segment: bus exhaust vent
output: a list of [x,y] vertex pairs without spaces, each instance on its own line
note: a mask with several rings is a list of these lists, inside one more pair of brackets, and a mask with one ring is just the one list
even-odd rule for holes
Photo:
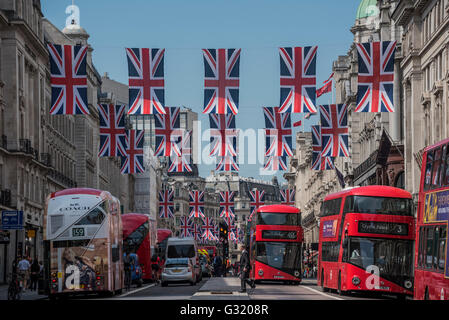
[[52,234],[56,233],[57,230],[63,226],[63,215],[52,215],[51,218],[50,222],[51,226],[51,232]]

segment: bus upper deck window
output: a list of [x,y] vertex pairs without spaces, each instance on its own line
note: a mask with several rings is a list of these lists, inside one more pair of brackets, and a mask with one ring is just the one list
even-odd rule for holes
[[440,179],[441,162],[442,151],[441,148],[439,148],[435,151],[434,158],[432,173],[432,189],[438,188],[440,185],[439,177]]
[[446,151],[446,156],[443,160],[445,164],[442,171],[442,180],[441,184],[445,186],[448,186],[449,184],[449,145],[448,145],[444,147]]
[[429,188],[431,184],[432,173],[433,157],[434,150],[431,150],[427,152],[426,167],[424,182],[424,190],[429,190]]

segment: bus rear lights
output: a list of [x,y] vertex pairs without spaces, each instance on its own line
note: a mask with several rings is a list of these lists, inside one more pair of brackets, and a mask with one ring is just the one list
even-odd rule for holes
[[412,282],[410,280],[406,280],[404,283],[405,288],[410,289],[412,288]]
[[258,275],[261,276],[263,276],[264,273],[262,269],[259,269],[258,271]]
[[358,276],[354,276],[352,279],[352,283],[356,286],[358,286],[361,282],[359,277]]

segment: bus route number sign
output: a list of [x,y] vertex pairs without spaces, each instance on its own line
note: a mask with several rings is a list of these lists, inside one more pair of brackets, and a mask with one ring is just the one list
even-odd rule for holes
[[75,237],[81,237],[85,236],[84,228],[73,228],[72,231],[72,236]]

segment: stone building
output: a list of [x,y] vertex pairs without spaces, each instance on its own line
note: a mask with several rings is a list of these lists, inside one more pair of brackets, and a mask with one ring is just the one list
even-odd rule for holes
[[[336,103],[345,103],[349,104],[350,148],[351,158],[338,158],[336,164],[344,176],[347,187],[377,184],[393,186],[403,188],[412,193],[416,204],[421,171],[423,148],[449,137],[449,113],[448,109],[449,71],[449,41],[447,32],[449,27],[449,4],[448,0],[416,1],[410,0],[402,1],[364,0],[360,4],[355,23],[351,30],[354,35],[354,43],[346,55],[339,56],[333,65],[336,99]],[[395,113],[353,113],[356,101],[358,64],[355,43],[381,41],[397,41],[395,60],[394,89],[393,101],[395,108]],[[297,134],[297,145],[296,156],[291,160],[289,173],[284,176],[291,182],[294,180],[298,191],[297,205],[302,209],[306,243],[318,241],[319,209],[325,195],[340,190],[340,186],[333,171],[314,172],[309,169],[311,156],[310,133],[301,134]]]
[[[92,50],[90,46],[87,60],[89,116],[49,115],[51,96],[49,58],[46,42],[61,44],[86,44],[89,36],[85,30],[76,24],[66,27],[62,32],[42,16],[40,0],[0,0],[0,194],[0,210],[14,210],[23,211],[25,229],[0,233],[0,283],[7,280],[6,275],[11,272],[11,264],[16,255],[25,255],[42,261],[43,219],[46,197],[52,192],[66,188],[81,187],[101,188],[116,194],[116,186],[121,184],[118,179],[120,173],[116,159],[98,159],[99,135],[99,125],[96,105],[100,94],[101,79],[92,62]],[[6,234],[9,241],[3,241]]]
[[[42,257],[42,219],[46,197],[52,188],[75,185],[74,176],[69,170],[73,149],[71,145],[73,138],[68,119],[65,123],[48,122],[48,88],[49,78],[47,50],[45,44],[40,1],[0,1],[0,133],[1,137],[0,150],[0,210],[16,210],[23,211],[24,229],[7,232],[9,241],[0,246],[0,282],[6,282],[6,275],[11,272],[11,263],[15,256],[25,254],[33,257]],[[51,159],[48,138],[54,134],[58,136],[58,142],[68,145],[68,151],[64,153],[53,150],[55,156]]]
[[449,1],[445,0],[416,1],[400,1],[391,18],[403,30],[402,41],[402,58],[400,62],[401,76],[401,104],[406,111],[401,119],[405,142],[405,186],[416,198],[419,190],[420,172],[422,160],[422,150],[426,147],[449,137],[449,33]]

